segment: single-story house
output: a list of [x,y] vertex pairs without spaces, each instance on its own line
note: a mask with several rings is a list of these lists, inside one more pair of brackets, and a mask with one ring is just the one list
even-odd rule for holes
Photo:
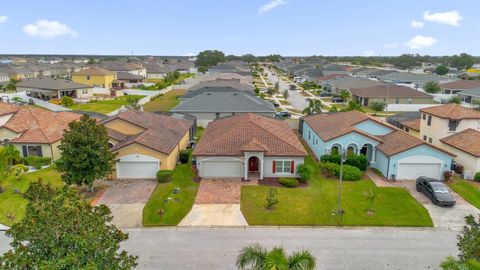
[[351,154],[362,154],[367,157],[370,167],[378,169],[387,179],[396,179],[409,180],[424,176],[442,179],[444,171],[450,170],[454,154],[434,146],[388,124],[358,111],[352,111],[328,114],[324,113],[304,117],[300,123],[300,130],[303,137],[317,158],[334,151]]
[[405,112],[394,115],[387,118],[387,122],[408,133],[416,137],[420,136],[421,113],[417,111],[413,111],[415,112]]
[[346,76],[344,77],[337,77],[333,79],[325,81],[321,83],[327,91],[334,93],[338,93],[342,90],[349,90],[357,88],[362,88],[376,86],[381,85],[385,85],[385,83],[377,81],[359,77],[352,77]]
[[161,79],[165,77],[170,70],[162,65],[156,64],[148,64],[144,67],[146,67],[146,72],[148,80],[149,79]]
[[480,131],[473,129],[465,129],[465,130],[439,140],[443,143],[442,147],[448,151],[456,155],[455,161],[464,167],[464,178],[468,179],[472,179],[476,172],[480,172]]
[[194,121],[178,117],[166,115],[132,110],[110,117],[102,122],[107,128],[112,153],[117,153],[117,160],[114,175],[115,178],[135,179],[146,178],[156,178],[156,173],[160,170],[173,170],[176,166],[179,156],[179,152],[187,148],[193,139]]
[[61,157],[61,153],[58,147],[60,145],[64,132],[68,127],[69,123],[80,118],[80,114],[69,112],[54,112],[28,106],[17,106],[0,102],[0,142],[13,145],[20,151],[20,154],[24,157],[32,156],[45,157],[50,157],[54,161]]
[[460,98],[462,102],[470,104],[474,104],[480,101],[480,87],[476,88],[474,88],[457,92],[457,93]]
[[459,80],[450,82],[440,84],[441,89],[444,94],[455,94],[459,92],[467,90],[476,88],[480,88],[480,80]]
[[246,93],[240,92],[236,92],[205,92],[185,100],[171,110],[171,112],[181,113],[191,115],[196,117],[198,126],[206,127],[211,121],[227,116],[246,113],[256,113],[265,116],[274,117],[275,109],[272,103]]
[[201,178],[228,178],[245,180],[282,177],[297,177],[297,166],[303,163],[307,153],[296,135],[287,123],[273,118],[251,113],[246,113],[215,120],[209,124],[204,133],[193,154],[196,158],[196,167]]
[[23,80],[17,84],[17,91],[26,91],[28,96],[45,100],[60,98],[64,96],[68,96],[74,98],[83,98],[87,99],[93,97],[93,89],[91,86],[79,83],[64,79],[38,78],[36,79],[29,79]]
[[433,97],[427,93],[415,90],[411,88],[403,86],[395,85],[378,85],[373,87],[360,88],[348,89],[351,93],[352,99],[356,101],[363,106],[369,106],[370,103],[375,102],[382,102],[386,104],[433,104]]

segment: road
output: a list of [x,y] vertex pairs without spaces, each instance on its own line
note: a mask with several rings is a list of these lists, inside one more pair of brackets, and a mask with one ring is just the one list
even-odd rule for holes
[[[122,246],[128,251],[139,256],[139,269],[235,269],[235,260],[239,250],[247,244],[257,242],[267,247],[282,246],[289,251],[307,248],[317,259],[317,269],[366,269],[371,270],[382,269],[439,269],[438,265],[447,255],[457,255],[456,242],[456,231],[437,229],[394,228],[354,228],[346,229],[332,228],[219,228],[215,229],[203,228],[159,228],[124,230],[130,234],[130,239]],[[8,240],[2,232],[0,236],[0,253],[5,252]]]
[[289,85],[288,83],[281,79],[276,75],[271,72],[270,70],[266,70],[268,78],[272,83],[274,86],[276,82],[279,82],[279,89],[280,93],[282,93],[286,90],[288,90],[289,94],[288,100],[291,105],[296,109],[302,112],[305,107],[308,107],[308,103],[303,95],[301,95],[299,91],[295,90],[290,90]]

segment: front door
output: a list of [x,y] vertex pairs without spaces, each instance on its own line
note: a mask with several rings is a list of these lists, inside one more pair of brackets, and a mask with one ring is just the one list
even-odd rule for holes
[[257,172],[258,170],[258,158],[256,157],[250,157],[249,160],[248,171],[253,172]]

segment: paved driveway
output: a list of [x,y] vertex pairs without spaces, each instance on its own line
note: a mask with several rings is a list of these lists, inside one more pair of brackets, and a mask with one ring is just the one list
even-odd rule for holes
[[107,205],[111,210],[113,217],[112,223],[121,228],[125,228],[142,227],[142,215],[143,209],[151,194],[156,186],[157,181],[153,180],[146,180],[136,179],[134,180],[117,180],[109,187],[107,189],[95,203],[96,205],[103,204]]

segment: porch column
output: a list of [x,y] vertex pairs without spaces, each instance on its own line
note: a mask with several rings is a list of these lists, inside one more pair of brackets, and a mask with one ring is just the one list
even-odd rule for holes
[[248,180],[248,158],[247,160],[244,156],[244,162],[243,160],[244,168],[244,180]]
[[376,155],[375,157],[376,154],[375,147],[372,147],[372,150],[371,161],[369,162],[374,163],[375,163]]
[[260,162],[260,167],[259,172],[260,170],[260,174],[259,178],[262,179],[263,179],[264,162],[263,158],[261,158],[259,164]]

